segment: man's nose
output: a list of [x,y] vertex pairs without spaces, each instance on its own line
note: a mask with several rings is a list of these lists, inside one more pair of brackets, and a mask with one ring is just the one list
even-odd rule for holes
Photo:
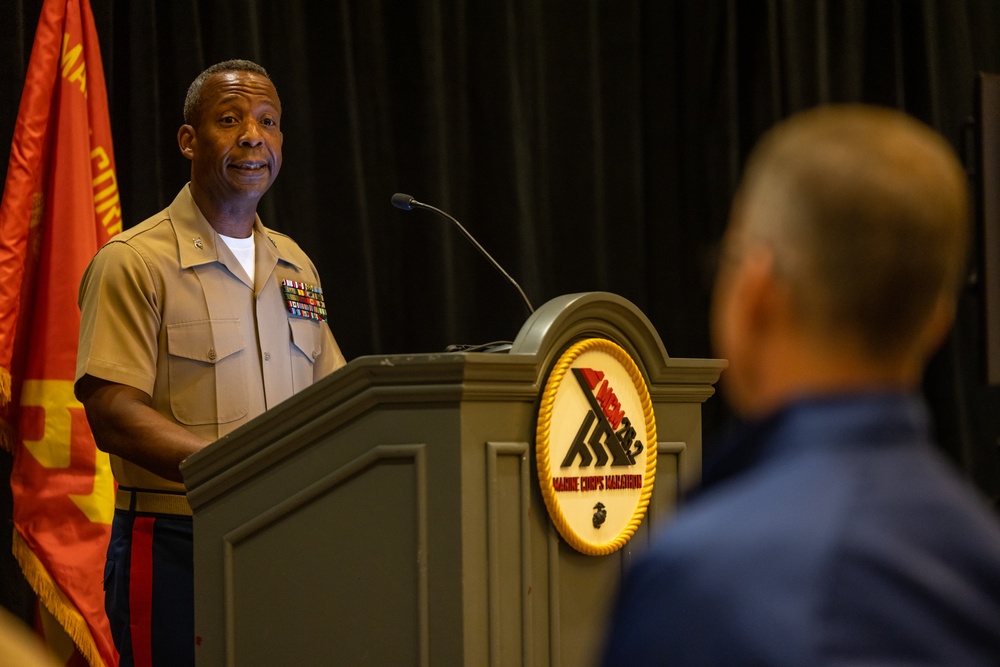
[[262,142],[262,134],[257,123],[253,121],[246,122],[240,137],[240,145],[250,147],[254,147],[260,145]]

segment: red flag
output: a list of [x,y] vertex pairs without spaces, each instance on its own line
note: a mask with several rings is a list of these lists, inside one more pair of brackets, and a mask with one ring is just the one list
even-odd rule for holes
[[122,229],[104,75],[95,26],[88,0],[45,0],[36,34],[14,135],[0,214],[0,433],[13,454],[14,552],[38,598],[66,630],[90,665],[116,665],[118,659],[103,606],[103,570],[113,511],[114,483],[107,455],[97,450],[81,404],[72,395],[80,318],[75,298],[82,273],[99,246]]

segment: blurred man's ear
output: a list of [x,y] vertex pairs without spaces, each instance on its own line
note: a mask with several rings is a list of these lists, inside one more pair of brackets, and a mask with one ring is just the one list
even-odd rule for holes
[[752,245],[737,247],[720,273],[713,306],[713,340],[716,354],[730,361],[729,368],[722,378],[728,402],[739,413],[749,414],[757,410],[762,373],[761,360],[770,358],[781,333],[778,328],[787,316],[787,291],[776,276],[773,251],[765,245],[757,243]]
[[787,310],[790,306],[790,300],[787,289],[777,276],[773,251],[763,244],[754,244],[743,251],[734,288],[736,300],[734,305],[741,319],[740,325],[745,335],[757,335],[765,333],[779,321],[788,315]]
[[937,298],[933,311],[927,320],[915,344],[919,346],[916,352],[920,357],[919,362],[923,364],[942,346],[952,328],[955,319],[956,305],[955,298],[949,291],[942,291]]

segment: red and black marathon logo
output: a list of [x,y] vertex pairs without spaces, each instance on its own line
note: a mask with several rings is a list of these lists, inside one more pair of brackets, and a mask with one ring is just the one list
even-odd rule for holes
[[612,466],[631,466],[636,464],[636,458],[643,450],[643,445],[636,437],[636,431],[602,371],[586,368],[572,368],[573,372],[591,407],[584,416],[579,429],[561,464],[562,468],[571,467],[579,457],[579,466]]

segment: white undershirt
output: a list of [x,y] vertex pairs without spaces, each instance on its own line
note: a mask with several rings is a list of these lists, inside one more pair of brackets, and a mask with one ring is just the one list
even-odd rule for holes
[[255,273],[255,248],[254,235],[252,234],[246,238],[239,238],[231,237],[220,234],[218,235],[226,244],[234,254],[246,272],[248,277],[253,281]]

